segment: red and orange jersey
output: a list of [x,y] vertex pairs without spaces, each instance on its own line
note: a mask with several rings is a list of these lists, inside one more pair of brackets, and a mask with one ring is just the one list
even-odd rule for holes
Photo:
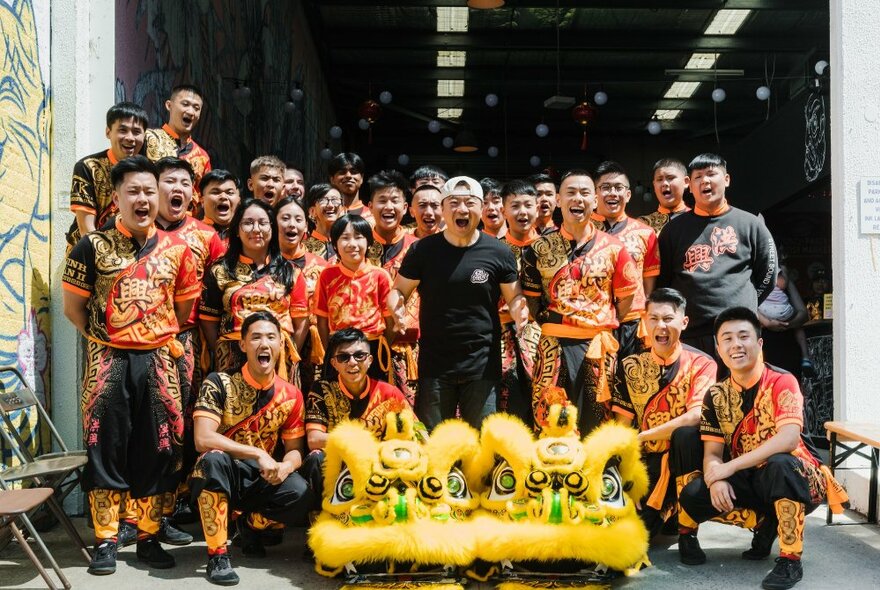
[[177,157],[186,161],[192,166],[195,176],[193,184],[193,200],[192,207],[194,211],[199,211],[201,207],[201,199],[198,187],[203,176],[212,169],[209,154],[190,137],[185,143],[181,144],[179,136],[168,124],[164,124],[160,129],[148,129],[145,133],[144,147],[146,157],[154,162],[166,157]]
[[316,315],[327,318],[330,333],[343,328],[352,327],[360,329],[371,339],[379,337],[385,330],[385,319],[389,314],[386,309],[387,299],[392,284],[389,274],[382,269],[365,262],[355,273],[340,264],[331,265],[322,271],[316,287],[313,311]]
[[225,253],[228,248],[229,240],[228,234],[229,230],[229,227],[222,227],[215,224],[213,220],[206,216],[201,220],[216,232],[221,242],[223,249],[218,259]]
[[[505,244],[512,252],[516,261],[518,274],[522,269],[522,253],[524,249],[532,244],[540,235],[536,230],[532,229],[526,239],[522,241],[516,239],[508,232],[501,238],[501,242]],[[502,324],[507,324],[513,321],[510,315],[507,303],[502,299],[499,303],[499,312]]]
[[593,337],[597,331],[613,330],[619,325],[614,301],[634,295],[641,276],[622,242],[598,229],[585,244],[579,247],[568,232],[563,228],[540,237],[523,251],[521,277],[523,292],[526,296],[540,298],[540,307],[537,320],[545,327],[549,324],[557,325],[553,335],[577,338]]
[[[660,359],[652,350],[629,356],[618,363],[618,374],[612,394],[612,411],[634,420],[639,431],[645,431],[666,423],[695,408],[701,408],[707,390],[715,383],[717,365],[709,355],[686,345],[680,345],[670,359]],[[664,452],[669,450],[670,440],[654,440],[644,443],[644,452]]]
[[[629,217],[625,217],[621,221],[614,223],[605,221],[601,223],[600,229],[622,241],[640,273],[641,277],[657,277],[660,272],[659,248],[655,231],[644,223]],[[638,281],[630,311],[622,321],[630,321],[639,318],[641,313],[645,309],[646,301],[643,282]]]
[[[70,197],[70,212],[81,211],[95,215],[95,227],[100,230],[115,213],[117,209],[112,200],[113,187],[110,178],[110,170],[118,161],[110,149],[84,157],[74,165]],[[68,243],[71,247],[77,244],[81,236],[75,219],[66,235]]]
[[386,382],[368,379],[367,387],[358,398],[351,394],[339,380],[330,381],[324,380],[316,382],[308,394],[306,401],[305,427],[306,431],[315,430],[323,432],[330,432],[340,423],[347,420],[359,420],[380,440],[385,433],[386,415],[390,412],[398,413],[411,408],[403,393],[396,387]]
[[293,284],[289,292],[269,273],[270,267],[268,263],[259,270],[251,259],[241,255],[232,273],[228,271],[223,258],[211,266],[205,276],[204,287],[199,310],[199,319],[209,321],[219,321],[219,335],[235,337],[240,333],[242,324],[249,315],[257,311],[269,311],[277,318],[282,328],[289,334],[293,333],[292,318],[307,317],[309,312],[306,282],[302,272],[295,268]]
[[327,261],[319,256],[307,251],[303,251],[298,255],[296,255],[292,258],[287,258],[291,264],[301,272],[305,280],[310,311],[314,301],[314,295],[320,273],[331,264]]
[[667,223],[682,213],[690,211],[690,208],[682,202],[675,210],[660,206],[655,212],[639,217],[638,220],[652,228],[658,236]]
[[218,432],[238,443],[263,449],[269,454],[273,453],[279,441],[301,438],[305,435],[303,395],[298,388],[277,376],[269,384],[260,384],[250,373],[246,364],[238,373],[211,373],[202,384],[196,400],[193,414],[194,418],[208,418],[218,423]]
[[322,258],[332,264],[336,262],[337,256],[333,245],[328,237],[315,230],[307,237],[303,240],[303,244],[306,250]]
[[150,349],[162,346],[179,332],[173,303],[195,299],[199,294],[201,285],[197,275],[197,261],[187,245],[181,238],[153,227],[142,247],[118,219],[113,226],[90,233],[79,241],[67,258],[61,287],[89,299],[86,305],[88,316],[87,330],[90,336],[118,348]]
[[[393,283],[396,278],[403,260],[410,247],[419,240],[414,235],[401,229],[396,240],[386,243],[374,230],[373,234],[374,240],[366,255],[368,262],[387,271]],[[406,328],[409,334],[405,339],[410,340],[417,340],[419,332],[419,312],[420,300],[417,292],[413,292],[406,305]]]
[[[174,223],[165,228],[166,232],[176,235],[185,241],[196,258],[197,264],[197,278],[201,285],[206,271],[214,261],[218,260],[225,252],[226,248],[215,230],[210,226],[190,216],[186,216],[183,220]],[[198,300],[193,308],[189,319],[181,329],[195,327],[198,314]]]
[[[783,425],[794,424],[803,429],[803,412],[804,400],[797,381],[793,375],[765,364],[761,377],[755,385],[744,390],[729,377],[710,387],[703,402],[700,430],[702,440],[723,443],[729,451],[732,459],[754,450],[774,436]],[[818,466],[818,459],[809,451],[802,438],[792,454],[806,463]]]
[[375,219],[370,208],[366,205],[361,205],[354,207],[349,207],[345,212],[346,214],[353,215],[358,215],[365,219],[369,223],[371,227],[375,227]]

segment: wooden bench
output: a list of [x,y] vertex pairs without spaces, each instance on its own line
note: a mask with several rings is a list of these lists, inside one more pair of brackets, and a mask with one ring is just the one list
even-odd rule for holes
[[[877,506],[878,488],[878,467],[880,467],[880,424],[876,424],[842,421],[829,421],[824,424],[830,443],[830,451],[829,466],[833,474],[838,469],[854,469],[839,467],[850,457],[854,455],[868,460],[870,464],[870,482],[867,519],[869,523],[878,524]],[[829,507],[826,520],[829,525],[832,521],[832,514]]]

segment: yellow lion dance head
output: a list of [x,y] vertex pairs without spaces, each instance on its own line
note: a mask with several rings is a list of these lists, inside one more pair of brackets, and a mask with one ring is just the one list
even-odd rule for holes
[[474,521],[479,529],[477,557],[492,564],[502,564],[502,574],[527,569],[540,572],[587,571],[604,576],[608,570],[627,571],[646,560],[648,534],[636,512],[635,502],[645,494],[648,484],[646,469],[640,459],[640,447],[634,429],[613,423],[604,424],[582,440],[578,435],[576,407],[552,405],[547,425],[537,438],[519,419],[503,414],[490,415],[482,425],[480,454],[465,470],[473,489],[477,491],[482,509]]
[[349,574],[422,570],[426,567],[439,567],[448,572],[469,564],[475,559],[476,531],[469,517],[479,504],[479,499],[471,493],[464,474],[479,451],[478,433],[462,421],[452,420],[439,424],[427,441],[416,435],[414,414],[408,410],[399,414],[388,413],[384,440],[379,441],[360,423],[352,421],[341,424],[330,433],[325,450],[323,510],[310,530],[308,542],[315,555],[317,572],[333,576],[345,569]]

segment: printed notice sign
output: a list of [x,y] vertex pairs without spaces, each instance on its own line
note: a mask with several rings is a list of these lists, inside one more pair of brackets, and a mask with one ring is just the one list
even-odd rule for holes
[[880,235],[880,177],[869,177],[861,179],[860,186],[860,234],[869,234]]

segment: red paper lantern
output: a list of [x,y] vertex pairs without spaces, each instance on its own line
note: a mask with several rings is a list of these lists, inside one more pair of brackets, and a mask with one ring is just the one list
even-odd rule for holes
[[366,120],[370,125],[368,136],[368,143],[372,145],[372,126],[379,118],[382,112],[381,106],[376,101],[369,99],[362,103],[358,109],[358,113],[361,118]]
[[580,150],[586,151],[587,147],[587,127],[593,119],[595,115],[595,110],[593,107],[588,101],[585,100],[574,106],[572,110],[572,116],[575,121],[584,128],[583,131],[583,137]]

